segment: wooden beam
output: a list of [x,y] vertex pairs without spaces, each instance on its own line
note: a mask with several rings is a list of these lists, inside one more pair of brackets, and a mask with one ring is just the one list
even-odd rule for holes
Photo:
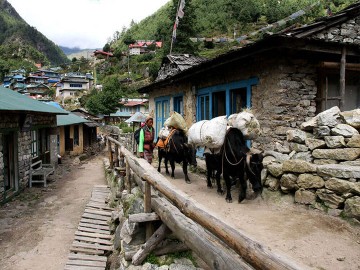
[[133,257],[132,260],[132,264],[135,265],[140,265],[143,261],[156,247],[170,232],[169,228],[164,224],[162,224],[147,241],[138,251]]
[[129,215],[128,220],[128,221],[133,223],[134,222],[142,223],[143,222],[148,222],[153,221],[160,220],[159,216],[155,213],[153,212],[151,213],[143,213],[133,214]]
[[346,57],[346,47],[344,46],[342,50],[341,62],[340,69],[340,95],[341,97],[339,109],[342,111],[344,110],[345,100],[345,75]]
[[[265,247],[258,242],[253,240],[240,230],[236,230],[214,216],[200,208],[189,196],[182,192],[177,190],[164,176],[160,174],[148,163],[143,159],[139,159],[133,156],[128,150],[124,149],[124,153],[127,162],[135,173],[142,178],[151,183],[153,187],[159,191],[171,201],[186,215],[207,229],[227,244],[248,262],[258,269],[308,269],[308,267],[295,262],[279,252],[276,254],[272,253],[270,249]],[[159,215],[162,218],[158,211],[156,211]],[[135,181],[138,178],[134,177]]]
[[[341,65],[341,63],[335,62],[321,62],[319,66],[322,68],[336,69],[340,69]],[[360,63],[346,63],[345,65],[345,69],[347,70],[356,71],[360,71]]]

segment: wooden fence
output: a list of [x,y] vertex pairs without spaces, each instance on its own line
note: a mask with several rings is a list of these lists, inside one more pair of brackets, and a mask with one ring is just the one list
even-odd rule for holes
[[[276,270],[287,269],[308,269],[310,268],[292,260],[283,254],[275,253],[260,243],[252,239],[240,230],[236,230],[206,211],[187,195],[174,186],[161,174],[145,160],[138,158],[125,148],[115,139],[108,137],[108,147],[110,168],[119,170],[125,184],[120,190],[126,189],[130,193],[132,185],[131,178],[141,188],[144,194],[144,213],[141,217],[142,221],[147,221],[146,229],[147,241],[137,253],[132,256],[133,265],[139,265],[156,246],[160,242],[171,232],[189,248],[195,252],[211,269],[231,270],[236,269],[272,269]],[[153,233],[151,221],[159,219],[162,221],[162,225]],[[135,220],[140,217],[128,217]],[[152,210],[157,214],[151,213]]]

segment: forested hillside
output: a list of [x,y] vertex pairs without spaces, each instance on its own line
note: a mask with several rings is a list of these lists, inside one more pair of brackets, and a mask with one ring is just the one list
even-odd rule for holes
[[53,64],[51,65],[58,65],[69,61],[64,53],[60,49],[59,47],[34,28],[30,26],[23,20],[12,6],[5,0],[0,0],[0,82],[3,75],[13,69],[17,69],[22,67],[28,70],[35,69],[34,63],[40,63],[43,65]]
[[[120,97],[132,97],[138,95],[137,89],[155,79],[163,57],[170,53],[171,41],[174,41],[171,53],[187,53],[211,58],[247,43],[261,38],[265,35],[275,33],[287,27],[296,27],[313,21],[317,18],[330,15],[358,1],[352,0],[237,0],[185,0],[184,16],[178,19],[178,24],[176,28],[176,39],[173,31],[179,0],[171,0],[155,13],[139,22],[132,22],[129,28],[124,28],[119,32],[114,33],[112,41],[103,47],[113,52],[115,57],[97,66],[97,78],[104,86],[104,91],[100,93],[92,93],[86,103],[89,109],[97,112],[102,110],[101,106],[109,102],[106,98],[114,96],[114,90]],[[154,53],[135,55],[130,55],[128,46],[137,40],[149,40],[162,41],[163,46]],[[247,42],[239,42],[238,38],[246,35]],[[220,38],[226,38],[227,42],[216,42]],[[265,27],[273,24],[274,27]],[[263,32],[258,30],[266,28]],[[198,41],[193,43],[194,38]],[[280,19],[282,23],[277,23]]]

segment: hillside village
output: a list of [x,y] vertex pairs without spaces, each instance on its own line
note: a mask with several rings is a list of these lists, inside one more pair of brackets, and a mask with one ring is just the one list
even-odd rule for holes
[[[360,220],[360,7],[360,1],[332,15],[318,18],[315,22],[297,27],[288,27],[276,33],[269,33],[258,40],[249,42],[245,41],[238,47],[212,58],[185,53],[168,54],[162,60],[153,81],[149,79],[149,66],[141,65],[141,84],[133,77],[129,65],[132,57],[155,57],[158,50],[165,46],[161,41],[149,40],[132,40],[117,65],[128,66],[122,77],[110,77],[118,86],[135,93],[132,97],[118,95],[117,88],[109,95],[116,99],[114,110],[109,113],[95,113],[86,109],[83,102],[95,93],[106,94],[108,90],[99,83],[95,67],[91,72],[65,72],[60,68],[41,68],[29,73],[22,69],[9,71],[4,78],[0,90],[0,204],[10,200],[27,188],[36,185],[47,187],[48,180],[65,157],[86,157],[102,151],[106,141],[109,158],[106,170],[116,190],[115,203],[121,204],[128,198],[134,199],[144,183],[153,182],[157,185],[157,192],[169,190],[154,175],[158,172],[142,159],[137,159],[133,132],[149,115],[154,121],[154,140],[172,115],[179,115],[184,123],[183,134],[195,124],[223,117],[226,121],[224,130],[226,135],[230,117],[244,111],[251,112],[258,122],[259,132],[252,138],[247,138],[246,144],[252,151],[245,153],[247,163],[251,155],[261,155],[260,186],[267,191],[291,196],[292,201],[296,204],[340,218],[345,218],[357,225]],[[135,244],[124,243],[123,237],[135,238],[139,235],[149,234],[150,226],[140,232],[131,229],[131,223],[123,213],[117,213],[114,245],[127,251],[117,255],[124,269],[136,260],[136,254],[150,251]],[[127,211],[143,211],[148,223],[161,221],[159,212],[165,212],[147,185],[147,198],[139,200],[141,210],[128,207]],[[94,50],[90,63],[104,69],[112,67],[116,52],[109,50]],[[205,148],[191,145],[199,160],[204,163]],[[150,217],[152,198],[155,202],[157,214]],[[205,258],[210,266],[214,256],[207,254]],[[129,183],[131,178],[141,186],[134,188]],[[229,256],[221,248],[218,256]],[[186,226],[177,229],[186,235]],[[224,148],[207,146],[211,151]],[[193,244],[196,249],[201,242]],[[257,264],[266,263],[258,259]],[[202,214],[192,214],[197,218]],[[190,234],[195,239],[200,236]],[[226,197],[226,202],[232,201]]]

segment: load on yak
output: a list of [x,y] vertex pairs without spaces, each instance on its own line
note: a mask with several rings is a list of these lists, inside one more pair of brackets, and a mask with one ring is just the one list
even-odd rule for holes
[[260,126],[258,121],[252,113],[247,111],[230,115],[228,119],[224,116],[220,116],[209,120],[204,120],[193,124],[188,131],[188,142],[196,147],[205,147],[204,153],[207,171],[207,186],[212,189],[211,176],[215,175],[217,186],[217,192],[222,195],[224,192],[221,186],[220,177],[222,173],[226,184],[227,193],[226,196],[226,202],[232,202],[231,192],[230,192],[233,181],[240,181],[240,190],[238,202],[241,202],[245,197],[247,186],[246,175],[250,182],[255,193],[258,194],[262,192],[261,175],[261,171],[263,167],[262,162],[263,156],[259,153],[251,153],[249,148],[246,145],[246,140],[251,139],[256,139],[260,134]]
[[169,118],[165,121],[164,125],[165,127],[159,132],[159,136],[157,140],[156,146],[158,147],[159,163],[158,170],[160,172],[161,161],[164,157],[165,161],[165,165],[166,173],[169,174],[167,164],[169,160],[172,171],[170,176],[174,179],[175,162],[182,163],[183,171],[185,176],[185,180],[188,184],[191,182],[188,176],[187,167],[188,164],[196,166],[196,151],[194,147],[188,144],[187,131],[187,127],[185,121],[181,115],[174,111]]

